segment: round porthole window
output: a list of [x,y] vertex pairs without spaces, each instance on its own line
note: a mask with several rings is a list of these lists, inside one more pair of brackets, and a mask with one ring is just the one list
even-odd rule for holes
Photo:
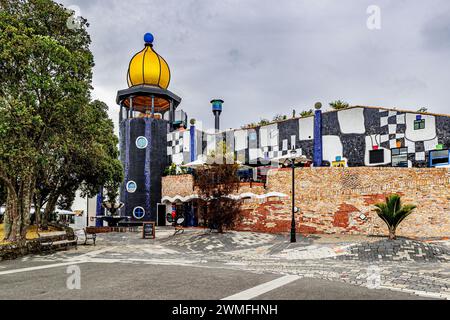
[[148,141],[146,137],[142,136],[141,136],[136,139],[136,147],[139,149],[145,149],[148,145]]
[[140,207],[135,207],[133,210],[133,216],[137,219],[141,219],[145,216],[145,212],[144,208]]
[[137,184],[133,181],[129,181],[126,186],[126,188],[129,193],[133,193],[135,192],[137,188]]

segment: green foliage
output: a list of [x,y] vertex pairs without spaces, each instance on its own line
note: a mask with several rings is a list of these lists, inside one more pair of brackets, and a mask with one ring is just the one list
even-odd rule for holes
[[273,121],[275,122],[282,121],[287,119],[287,116],[285,115],[278,114],[274,116]]
[[88,25],[86,20],[82,20],[78,29],[67,28],[67,22],[71,14],[61,5],[49,0],[0,0],[1,7],[0,14],[0,142],[0,178],[8,189],[8,221],[12,226],[9,238],[13,241],[22,239],[28,225],[30,204],[32,199],[39,210],[46,203],[46,218],[57,205],[66,208],[70,207],[76,190],[80,188],[85,194],[94,195],[103,184],[112,191],[117,189],[123,174],[118,156],[117,139],[113,132],[113,122],[108,118],[106,105],[98,101],[90,102],[93,56],[89,49],[91,41],[86,29]]
[[424,107],[421,108],[416,111],[420,113],[424,113],[428,112],[428,108]]
[[340,110],[345,109],[349,107],[349,104],[346,102],[339,100],[334,101],[329,103],[330,107],[334,109],[335,110]]
[[375,211],[381,219],[385,222],[389,229],[389,239],[395,239],[396,235],[395,233],[398,226],[407,216],[409,216],[416,207],[415,205],[402,205],[401,200],[401,196],[394,194],[386,198],[385,203],[379,203],[375,204]]
[[312,116],[314,115],[314,111],[311,109],[303,111],[300,113],[300,117],[307,117]]
[[171,165],[165,168],[164,172],[164,176],[165,176],[184,175],[189,173],[189,168],[178,166],[174,163],[171,164]]

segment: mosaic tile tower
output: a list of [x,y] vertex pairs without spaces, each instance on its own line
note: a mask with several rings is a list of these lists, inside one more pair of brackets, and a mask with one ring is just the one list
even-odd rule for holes
[[121,189],[121,200],[124,204],[120,215],[128,217],[128,223],[141,223],[145,221],[157,221],[157,206],[161,198],[161,179],[164,169],[168,164],[168,159],[166,153],[166,145],[167,133],[174,129],[175,111],[181,101],[180,97],[167,90],[171,77],[170,69],[166,61],[153,50],[153,34],[147,33],[144,37],[145,45],[144,49],[134,55],[129,64],[127,75],[128,89],[120,90],[117,95],[116,102],[120,106],[119,125],[121,159],[124,169],[124,182]]

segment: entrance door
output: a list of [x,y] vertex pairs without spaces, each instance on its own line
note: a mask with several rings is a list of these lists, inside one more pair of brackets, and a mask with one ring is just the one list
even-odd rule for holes
[[158,217],[157,218],[158,226],[166,226],[166,205],[164,205],[158,204],[157,209],[157,213]]

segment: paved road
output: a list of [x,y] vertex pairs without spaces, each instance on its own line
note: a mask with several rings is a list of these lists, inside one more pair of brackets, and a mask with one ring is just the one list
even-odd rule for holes
[[[302,238],[295,244],[291,244],[282,236],[253,233],[231,232],[224,235],[212,234],[196,231],[173,237],[173,229],[157,229],[157,240],[141,239],[139,234],[122,234],[116,233],[99,235],[97,246],[79,246],[78,250],[71,250],[44,256],[27,256],[17,260],[0,262],[0,299],[217,299],[362,299],[403,299],[450,298],[450,271],[447,253],[439,251],[434,261],[420,262],[413,260],[423,257],[416,253],[417,245],[413,243],[400,246],[400,251],[391,256],[408,261],[393,261],[373,260],[367,253],[373,251],[370,246],[367,250],[365,239],[351,239]],[[77,271],[73,266],[79,266],[81,290],[68,290],[67,279],[73,280],[74,274],[67,274],[68,269],[72,272]],[[369,272],[373,267],[380,279],[375,289],[368,289]],[[384,244],[377,253],[379,257],[385,249]],[[435,248],[423,247],[428,251]]]
[[[239,294],[241,299],[352,299],[421,299],[417,296],[385,290],[375,290],[347,284],[316,279],[301,279],[295,280],[265,293],[263,289],[257,289],[261,285],[276,281],[284,276],[275,274],[262,274],[216,268],[190,267],[185,266],[115,263],[101,263],[89,262],[79,264],[81,279],[81,290],[69,290],[66,283],[70,274],[67,274],[67,266],[55,267],[1,275],[0,290],[0,299],[122,299],[183,300],[197,299],[204,300],[217,300]],[[20,268],[37,267],[36,263],[22,263]],[[244,293],[256,287],[256,292]],[[12,272],[17,269],[7,268]]]

